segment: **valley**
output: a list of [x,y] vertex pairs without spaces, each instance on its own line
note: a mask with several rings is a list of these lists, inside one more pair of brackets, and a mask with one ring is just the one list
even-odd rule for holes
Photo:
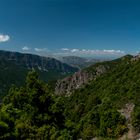
[[[17,138],[26,139],[28,138],[33,139],[37,137],[43,139],[55,139],[70,140],[76,139],[89,140],[93,139],[102,140],[102,139],[109,140],[114,139],[122,140],[129,139],[131,140],[139,138],[140,130],[140,120],[139,116],[140,102],[140,79],[139,75],[140,71],[140,61],[139,56],[127,55],[111,61],[100,62],[85,68],[63,79],[59,80],[54,85],[47,84],[40,80],[37,73],[34,71],[29,72],[24,86],[20,87],[12,87],[9,91],[8,95],[4,97],[1,107],[0,123],[2,127],[1,138]],[[12,117],[13,112],[15,117]],[[26,121],[26,124],[22,123]]]
[[140,140],[140,0],[0,0],[0,140]]
[[42,57],[37,55],[29,54],[25,54],[16,52],[4,51],[0,51],[0,95],[1,97],[5,95],[5,94],[12,85],[20,86],[24,84],[25,79],[28,72],[32,70],[36,70],[39,74],[40,78],[46,82],[53,81],[57,80],[72,74],[78,71],[78,68],[73,67],[59,61],[53,58],[46,57]]

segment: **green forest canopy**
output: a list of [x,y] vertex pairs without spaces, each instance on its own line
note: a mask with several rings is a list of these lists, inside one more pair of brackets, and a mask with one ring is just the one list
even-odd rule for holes
[[135,104],[134,110],[132,114],[132,124],[139,133],[140,129],[140,101],[139,103],[140,95],[140,62],[131,62],[129,58],[118,61],[117,59],[118,64],[116,67],[106,74],[100,77],[79,89],[74,91],[69,97],[55,95],[53,91],[52,87],[39,80],[38,75],[35,71],[29,72],[26,81],[26,86],[17,88],[13,86],[9,91],[9,93],[3,100],[0,110],[0,139],[7,139],[11,138],[16,139],[30,139],[71,140],[81,138],[87,140],[96,137],[113,138],[117,138],[121,136],[128,131],[128,129],[125,117],[121,116],[118,110],[127,103],[131,102]]

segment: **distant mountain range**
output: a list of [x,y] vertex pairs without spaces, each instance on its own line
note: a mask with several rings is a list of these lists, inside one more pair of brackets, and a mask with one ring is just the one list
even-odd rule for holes
[[88,58],[81,57],[75,56],[65,56],[61,57],[55,58],[62,62],[67,64],[78,68],[81,69],[85,67],[87,67],[98,62],[101,62],[106,60],[108,59],[102,59]]
[[45,81],[50,81],[60,79],[77,71],[78,71],[78,68],[73,67],[63,63],[53,58],[46,57],[42,57],[37,55],[29,54],[24,54],[16,52],[4,51],[0,50],[0,95],[3,95],[9,88],[12,84],[21,85],[25,79],[27,72],[34,69],[34,70],[38,71],[40,78]]

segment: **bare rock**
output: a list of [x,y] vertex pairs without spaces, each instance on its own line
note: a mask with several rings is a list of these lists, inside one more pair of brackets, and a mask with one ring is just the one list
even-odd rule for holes
[[61,94],[70,95],[72,91],[79,88],[85,84],[87,84],[91,81],[96,79],[96,78],[102,74],[104,74],[107,70],[109,68],[104,66],[104,65],[100,65],[96,67],[95,67],[93,71],[91,72],[84,70],[77,72],[73,75],[58,81],[56,84],[55,91],[56,94]]

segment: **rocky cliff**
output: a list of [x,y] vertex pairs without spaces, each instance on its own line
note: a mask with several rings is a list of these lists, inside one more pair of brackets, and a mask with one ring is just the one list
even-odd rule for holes
[[79,88],[85,84],[89,83],[90,81],[94,80],[99,76],[105,73],[106,73],[109,68],[109,67],[104,65],[100,65],[96,66],[96,64],[93,69],[95,69],[91,72],[87,70],[89,69],[80,70],[82,71],[77,72],[74,74],[68,77],[63,79],[64,80],[60,80],[56,83],[55,92],[57,94],[64,94],[68,95],[74,90]]
[[127,56],[124,56],[118,59],[110,61],[100,62],[83,69],[78,72],[77,72],[74,74],[61,80],[58,80],[56,84],[55,91],[56,94],[64,94],[68,95],[72,93],[73,90],[74,92],[74,90],[79,88],[86,84],[88,84],[90,81],[95,80],[95,79],[103,74],[104,74],[110,71],[111,70],[115,70],[115,68],[121,64],[129,62],[129,60],[135,59],[136,58],[130,55],[125,55]]

